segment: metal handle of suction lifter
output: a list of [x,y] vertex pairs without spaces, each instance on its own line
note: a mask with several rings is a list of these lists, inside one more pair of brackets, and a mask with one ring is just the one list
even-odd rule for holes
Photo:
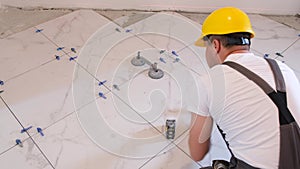
[[142,66],[146,64],[150,66],[149,73],[148,71],[148,76],[153,79],[160,79],[164,76],[164,72],[160,69],[159,70],[156,62],[152,64],[150,61],[145,58],[141,56],[141,52],[139,51],[137,56],[133,58],[132,57],[131,63],[132,65],[137,66]]
[[167,119],[166,122],[166,138],[169,139],[174,139],[175,137],[175,133],[176,123],[175,125],[176,121],[177,120],[171,119]]

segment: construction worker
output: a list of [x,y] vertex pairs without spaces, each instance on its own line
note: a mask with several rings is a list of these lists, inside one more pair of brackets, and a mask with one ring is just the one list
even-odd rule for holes
[[[224,135],[224,139],[228,144],[228,148],[238,161],[248,168],[261,168],[274,169],[278,168],[280,151],[280,135],[278,115],[278,110],[276,106],[269,97],[265,94],[261,88],[237,71],[222,63],[230,61],[243,66],[250,70],[267,82],[274,89],[276,89],[275,80],[271,69],[266,60],[262,57],[257,56],[250,52],[250,48],[251,40],[255,35],[248,17],[244,12],[237,8],[233,7],[225,7],[216,10],[207,17],[202,26],[202,34],[195,44],[206,48],[206,59],[207,63],[210,68],[208,75],[202,77],[199,89],[200,102],[198,108],[192,112],[193,116],[193,122],[190,130],[189,141],[189,145],[191,157],[196,161],[202,160],[209,150],[210,146],[210,132],[213,125],[217,124]],[[277,61],[284,78],[286,86],[287,100],[288,108],[298,124],[300,121],[300,87],[299,82],[294,73],[288,66],[281,62]]]

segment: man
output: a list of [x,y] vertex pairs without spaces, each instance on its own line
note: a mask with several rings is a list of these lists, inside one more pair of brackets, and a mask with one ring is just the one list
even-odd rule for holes
[[[206,58],[208,66],[211,68],[209,74],[203,78],[202,83],[199,87],[201,99],[198,108],[193,113],[193,123],[190,130],[189,143],[191,157],[197,161],[202,160],[205,155],[209,150],[210,144],[210,132],[214,122],[218,125],[225,135],[225,138],[233,155],[238,159],[253,167],[272,169],[278,168],[280,144],[280,135],[279,128],[278,111],[276,106],[268,96],[258,86],[243,75],[230,67],[221,63],[228,61],[235,62],[247,68],[259,76],[264,80],[274,89],[276,89],[275,82],[271,69],[266,60],[261,57],[256,56],[249,51],[251,42],[250,41],[255,35],[248,17],[243,11],[233,7],[225,7],[212,12],[205,20],[202,27],[202,34],[195,44],[206,47]],[[285,80],[287,96],[287,103],[288,107],[298,124],[300,124],[300,87],[299,82],[292,70],[283,63],[279,62],[278,63]]]

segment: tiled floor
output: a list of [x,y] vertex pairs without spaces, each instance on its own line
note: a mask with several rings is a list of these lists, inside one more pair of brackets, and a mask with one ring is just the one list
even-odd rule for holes
[[[9,35],[0,40],[0,48],[2,52],[0,66],[1,93],[0,108],[0,163],[1,169],[12,169],[16,168],[29,169],[96,169],[100,168],[111,169],[157,168],[168,169],[191,169],[198,168],[202,165],[207,165],[210,158],[228,158],[226,152],[222,151],[224,147],[213,146],[212,152],[203,162],[194,162],[189,156],[187,144],[187,132],[190,116],[185,110],[191,94],[192,85],[188,85],[193,76],[197,76],[205,73],[207,69],[204,58],[204,49],[193,47],[193,42],[200,34],[200,25],[186,17],[175,12],[161,13],[145,13],[141,12],[127,13],[123,18],[119,15],[108,17],[105,12],[95,12],[91,10],[78,10],[38,25],[32,25],[27,30]],[[285,62],[295,71],[296,75],[300,78],[299,59],[298,55],[300,51],[299,30],[291,28],[260,15],[249,15],[257,37],[253,40],[252,51],[256,54],[262,56],[266,54]],[[148,66],[135,67],[131,63],[131,59],[137,56],[138,52],[153,63],[157,61],[158,67],[165,71],[164,77],[158,81],[146,77]],[[177,118],[176,136],[174,142],[167,140],[163,134],[165,122],[169,118]],[[206,14],[198,16],[197,21],[201,23]],[[16,144],[16,139],[20,139],[23,143],[22,147]],[[220,138],[216,136],[214,143],[219,142]],[[99,97],[99,93],[103,93],[105,98]],[[24,128],[30,128],[25,132],[20,131]],[[38,132],[38,128],[42,129],[42,134]],[[275,55],[279,52],[282,56]],[[98,84],[105,81],[104,85]]]

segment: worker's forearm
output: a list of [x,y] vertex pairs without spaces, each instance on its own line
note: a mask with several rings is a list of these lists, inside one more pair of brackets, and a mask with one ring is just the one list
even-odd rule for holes
[[189,146],[190,154],[193,160],[198,161],[202,160],[207,153],[209,149],[210,144],[210,140],[209,139],[206,141],[202,143],[199,143],[199,138],[194,138],[194,137],[190,135],[189,140]]

